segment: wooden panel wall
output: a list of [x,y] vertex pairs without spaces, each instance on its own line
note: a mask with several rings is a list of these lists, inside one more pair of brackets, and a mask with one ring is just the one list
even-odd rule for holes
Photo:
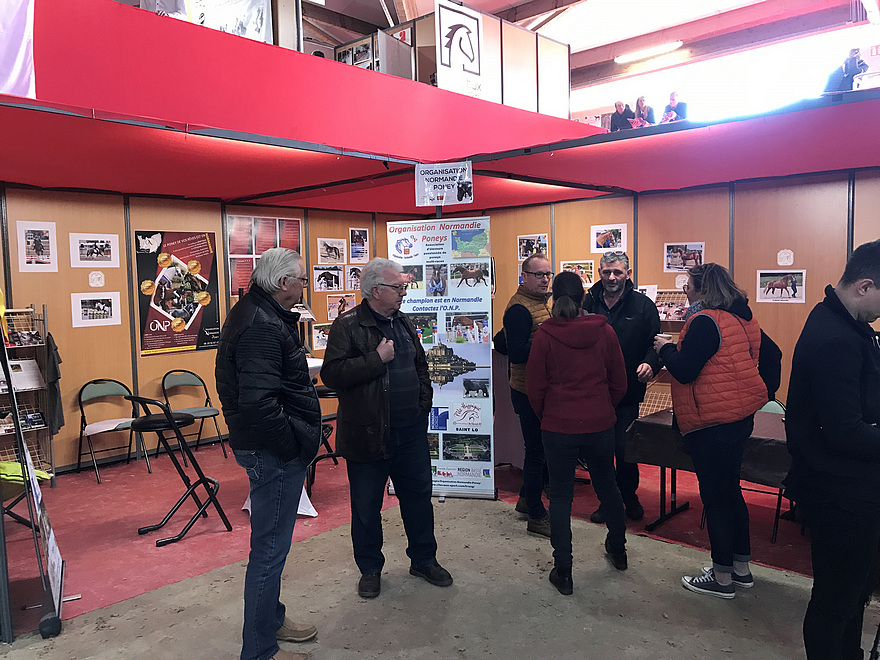
[[729,189],[725,187],[693,191],[645,195],[639,196],[638,209],[638,262],[637,281],[641,284],[657,284],[659,289],[675,289],[676,273],[663,273],[665,243],[705,242],[705,260],[729,267]]
[[598,281],[599,260],[602,254],[592,252],[591,226],[603,224],[626,224],[628,241],[627,252],[632,257],[633,223],[633,203],[630,197],[587,200],[557,204],[554,207],[554,223],[555,229],[551,247],[551,254],[555,255],[555,261],[552,265],[554,272],[560,272],[560,261],[594,261],[594,281]]
[[880,236],[880,197],[880,172],[874,171],[856,173],[854,233],[853,248],[857,247],[866,242],[877,240]]
[[[785,401],[793,349],[807,316],[815,304],[823,300],[825,285],[837,283],[846,261],[847,196],[848,184],[846,175],[824,175],[736,185],[735,193],[735,235],[734,264],[736,281],[748,294],[755,315],[761,326],[782,349],[783,383],[777,397]],[[778,270],[777,251],[788,248],[794,252],[794,269],[806,269],[806,284],[798,290],[805,300],[805,304],[769,303],[755,303],[757,270]]]
[[[126,269],[124,208],[121,196],[45,192],[7,188],[7,210],[10,233],[10,254],[12,277],[13,304],[23,308],[33,303],[38,309],[45,303],[48,308],[48,328],[57,343],[62,360],[61,392],[66,423],[55,439],[55,460],[58,467],[76,463],[80,421],[76,395],[84,383],[95,378],[112,378],[132,386],[131,345],[128,318],[128,274]],[[56,222],[56,240],[58,255],[58,273],[19,273],[16,226],[17,221]],[[119,235],[120,268],[70,268],[69,237],[71,233],[111,233]],[[122,325],[72,328],[71,293],[100,292],[120,292]],[[130,416],[130,407],[99,404],[95,406],[96,419]],[[97,444],[103,448],[127,443],[127,434],[105,434]],[[105,286],[100,289],[88,287],[88,275],[93,270],[100,270],[105,275]]]
[[510,298],[518,287],[518,255],[517,236],[532,234],[550,233],[550,205],[517,209],[497,210],[490,212],[490,237],[492,254],[495,258],[496,293],[493,302],[493,335],[502,327],[503,313]]
[[[223,258],[223,239],[220,207],[217,203],[195,202],[131,197],[130,202],[131,240],[134,245],[134,231],[180,231],[213,233],[217,246],[217,253],[221,327],[226,316],[225,289],[227,285],[226,274],[226,264]],[[135,325],[138,337],[136,345],[139,395],[162,400],[161,380],[165,373],[174,369],[187,369],[199,374],[206,383],[215,406],[219,407],[214,374],[216,350],[207,350],[155,355],[140,357],[140,320],[136,304],[135,309]],[[172,405],[177,408],[204,405],[204,398],[194,388],[192,394],[182,391],[174,395]],[[138,282],[133,272],[132,283],[132,296],[138,296]],[[204,431],[205,437],[213,437],[216,433],[212,423]],[[222,414],[217,418],[222,434],[227,432]],[[157,439],[144,435],[148,447],[155,446]]]

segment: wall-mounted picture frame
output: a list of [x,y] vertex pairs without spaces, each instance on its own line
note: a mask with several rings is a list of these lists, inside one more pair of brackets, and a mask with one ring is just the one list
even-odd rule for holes
[[349,247],[350,251],[349,258],[349,263],[354,264],[366,264],[369,260],[369,230],[365,228],[349,228]]
[[86,293],[71,293],[72,326],[76,328],[115,325],[121,325],[121,308],[119,292],[99,292],[93,291]]
[[518,235],[517,239],[518,261],[523,261],[530,256],[537,254],[542,254],[549,259],[549,249],[548,234],[523,235]]
[[806,270],[757,270],[756,302],[777,303],[804,303],[806,296]]
[[591,253],[597,253],[601,254],[610,251],[627,251],[627,228],[626,224],[609,224],[607,225],[601,225],[591,226],[590,236],[591,240]]
[[677,273],[686,272],[695,266],[702,265],[705,260],[705,242],[689,242],[685,243],[664,243],[664,266],[663,273]]
[[16,221],[16,227],[18,242],[18,260],[19,272],[58,272],[58,262],[56,238],[56,223],[50,222]]
[[117,234],[95,234],[69,233],[69,239],[71,268],[119,268],[119,238]]
[[347,255],[346,250],[347,239],[327,238],[317,238],[317,244],[318,264],[322,265],[341,264],[345,264]]
[[589,289],[595,282],[595,264],[594,260],[573,260],[569,261],[560,261],[560,272],[573,272],[581,278],[585,290]]

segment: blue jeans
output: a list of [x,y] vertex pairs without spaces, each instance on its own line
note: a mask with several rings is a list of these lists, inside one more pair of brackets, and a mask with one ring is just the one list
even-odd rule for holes
[[691,432],[684,436],[686,448],[692,459],[698,480],[701,499],[705,510],[714,571],[732,573],[734,561],[750,562],[749,514],[740,488],[740,474],[745,443],[753,430],[753,415],[736,422],[722,424]]
[[383,540],[381,510],[388,478],[393,481],[408,542],[407,554],[416,568],[435,564],[437,545],[434,533],[434,522],[432,502],[432,478],[429,449],[427,442],[427,413],[421,413],[413,424],[403,427],[391,427],[388,445],[389,458],[371,462],[346,461],[349,480],[352,518],[351,533],[355,561],[362,574],[380,573],[386,560],[382,552]]
[[614,427],[603,431],[594,433],[566,434],[543,431],[543,441],[550,478],[550,504],[551,544],[553,548],[554,565],[558,568],[571,570],[572,562],[571,512],[574,486],[575,469],[579,458],[587,464],[595,491],[606,519],[608,547],[615,552],[625,551],[625,523],[623,502],[615,480],[614,465]]
[[251,511],[250,516],[251,531],[249,560],[246,572],[244,590],[244,621],[241,660],[269,660],[279,651],[275,634],[285,621],[285,606],[280,602],[281,576],[291,545],[293,531],[307,467],[299,458],[284,463],[272,452],[261,450],[251,451],[233,450],[237,463],[247,471],[250,484]]
[[545,465],[544,447],[540,422],[532,408],[527,395],[511,388],[511,399],[514,410],[519,417],[524,443],[525,452],[523,466],[523,492],[529,511],[529,518],[540,519],[546,515],[546,510],[541,498]]

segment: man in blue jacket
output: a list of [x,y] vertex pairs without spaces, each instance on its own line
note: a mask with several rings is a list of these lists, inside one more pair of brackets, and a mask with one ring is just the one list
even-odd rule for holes
[[281,575],[290,549],[295,520],[308,465],[318,452],[321,429],[321,410],[296,327],[300,315],[288,310],[300,300],[308,280],[300,254],[283,247],[265,250],[251,276],[249,292],[230,310],[220,335],[215,371],[218,393],[229,430],[229,442],[238,464],[247,471],[250,484],[251,514],[251,545],[244,587],[244,621],[241,660],[296,660],[307,656],[279,649],[277,641],[308,642],[318,633],[314,625],[295,623],[285,615],[285,606],[280,600]]
[[826,286],[824,301],[816,305],[809,316],[794,350],[787,403],[786,424],[788,450],[792,457],[792,468],[785,482],[788,493],[802,509],[810,531],[814,583],[803,626],[807,659],[814,660],[862,658],[861,637],[865,606],[877,580],[878,544],[880,537],[880,342],[870,324],[880,317],[880,240],[862,245],[852,253],[837,287]]

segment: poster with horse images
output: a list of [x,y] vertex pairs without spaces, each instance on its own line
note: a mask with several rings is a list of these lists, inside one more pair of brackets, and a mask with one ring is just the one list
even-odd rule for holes
[[805,303],[806,284],[805,280],[806,270],[758,270],[757,275],[756,301],[772,303]]
[[350,248],[349,263],[354,264],[366,264],[369,260],[369,230],[365,228],[349,228],[349,244]]
[[664,243],[664,273],[677,273],[686,272],[695,266],[702,265],[704,261],[705,243],[701,242],[692,242],[688,243]]
[[141,356],[164,354],[186,351],[214,349],[218,346],[220,327],[217,259],[217,246],[214,233],[196,232],[136,231],[135,236],[136,269],[139,285],[138,303],[141,341]]
[[427,427],[433,441],[431,458],[434,495],[494,498],[494,466],[491,333],[491,246],[488,216],[387,223],[389,258],[400,263],[407,286],[401,309],[413,323],[425,352],[434,394]]

